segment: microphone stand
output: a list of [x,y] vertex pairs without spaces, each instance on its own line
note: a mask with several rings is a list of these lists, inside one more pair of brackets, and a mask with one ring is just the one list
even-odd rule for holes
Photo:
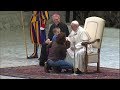
[[77,75],[75,72],[75,58],[76,60],[75,56],[76,52],[75,54],[75,38],[73,36],[74,41],[73,39],[74,51],[74,71],[73,75]]
[[75,53],[76,55],[75,50],[75,46],[76,42],[75,41],[75,37],[74,36],[78,34],[76,33],[74,33],[76,34],[69,36],[73,38],[73,42],[74,50],[74,66],[73,64],[74,69],[73,67],[74,71],[73,75],[77,75],[75,72]]

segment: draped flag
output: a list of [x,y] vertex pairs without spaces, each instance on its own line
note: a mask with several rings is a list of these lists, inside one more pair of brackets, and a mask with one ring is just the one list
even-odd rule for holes
[[31,18],[30,25],[30,32],[31,40],[33,44],[35,43],[39,44],[43,44],[45,42],[46,38],[46,30],[45,29],[47,20],[49,19],[49,15],[48,11],[33,11],[33,14]]

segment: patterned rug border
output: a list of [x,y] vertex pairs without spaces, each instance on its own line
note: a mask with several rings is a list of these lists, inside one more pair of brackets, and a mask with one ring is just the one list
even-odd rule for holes
[[100,73],[98,73],[96,72],[96,68],[97,67],[93,66],[88,67],[88,71],[90,71],[86,74],[83,74],[75,75],[71,73],[62,73],[58,74],[54,73],[46,73],[44,72],[44,68],[39,66],[40,65],[33,65],[29,66],[22,66],[14,67],[0,68],[0,75],[9,76],[22,78],[29,79],[120,79],[120,69],[107,68],[101,67],[100,68]]

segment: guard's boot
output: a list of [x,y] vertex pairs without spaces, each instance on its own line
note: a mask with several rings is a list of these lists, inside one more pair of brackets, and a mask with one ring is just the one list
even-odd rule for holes
[[34,44],[34,53],[26,59],[29,59],[38,58],[37,49],[38,51],[38,45],[36,44]]

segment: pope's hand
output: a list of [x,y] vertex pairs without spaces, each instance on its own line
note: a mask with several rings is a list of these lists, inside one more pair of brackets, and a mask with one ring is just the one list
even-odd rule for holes
[[74,47],[70,47],[70,48],[73,52],[76,48]]

